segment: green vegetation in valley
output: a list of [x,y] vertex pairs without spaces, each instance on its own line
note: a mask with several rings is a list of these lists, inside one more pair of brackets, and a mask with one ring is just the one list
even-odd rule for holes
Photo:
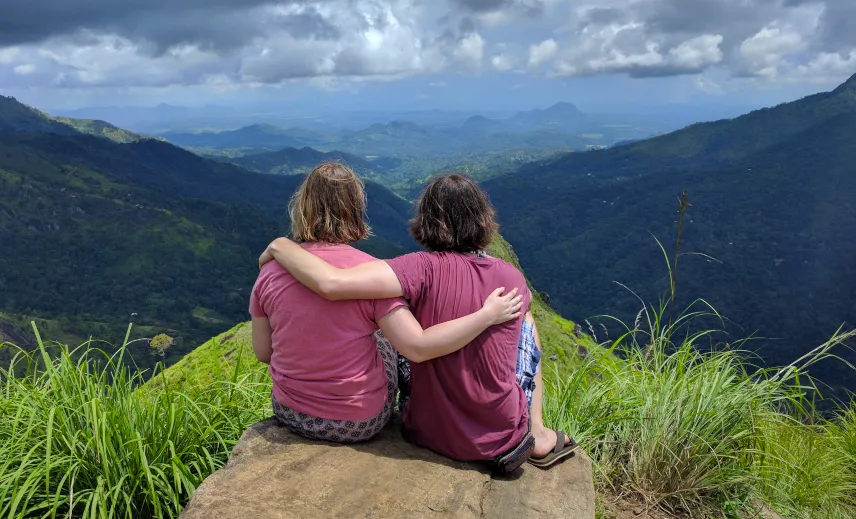
[[303,147],[305,142],[326,142],[324,137],[308,130],[296,129],[289,130],[268,124],[256,124],[234,130],[216,131],[206,131],[195,133],[180,133],[170,132],[160,135],[164,138],[178,145],[195,148],[214,154],[218,149],[253,148],[267,150],[275,150],[287,147]]
[[384,156],[378,157],[362,157],[338,151],[322,152],[307,147],[302,149],[288,148],[272,152],[249,152],[241,155],[237,150],[228,150],[235,155],[230,162],[260,173],[294,175],[305,174],[322,161],[337,161],[346,163],[363,178],[378,182],[406,198],[415,198],[422,185],[436,175],[451,173],[464,173],[479,181],[511,173],[525,163],[548,158],[572,151],[568,148],[560,148],[539,150],[511,149],[496,151],[473,152],[445,157]]
[[[856,188],[853,166],[856,158],[856,77],[834,91],[752,113],[732,120],[701,124],[668,135],[603,151],[577,153],[526,165],[516,173],[483,182],[498,210],[503,234],[515,246],[533,284],[549,291],[552,304],[563,314],[582,318],[607,313],[631,321],[638,310],[638,299],[625,286],[646,299],[656,298],[667,282],[661,271],[660,253],[650,236],[669,237],[680,192],[687,191],[691,205],[685,224],[684,251],[708,254],[682,258],[680,304],[689,305],[688,295],[702,293],[728,320],[725,328],[734,337],[755,337],[745,346],[771,365],[783,365],[804,354],[808,345],[821,343],[844,322],[852,327],[856,294],[856,236],[850,230],[856,228],[856,208],[851,200]],[[838,390],[837,397],[849,398],[843,388],[856,389],[853,374],[840,363],[828,361],[815,367],[815,378]],[[856,359],[850,348],[840,354],[852,362]]]
[[[593,458],[602,516],[608,517],[611,502],[628,498],[654,508],[699,517],[755,517],[763,503],[793,519],[852,519],[856,515],[856,409],[843,410],[829,419],[817,414],[805,394],[811,382],[806,371],[819,359],[831,355],[848,334],[841,334],[787,367],[751,374],[738,341],[700,353],[699,344],[717,341],[715,331],[687,332],[692,320],[716,313],[704,303],[670,317],[668,298],[663,304],[645,307],[621,337],[598,346],[589,336],[576,337],[573,323],[560,319],[540,299],[533,305],[546,353],[545,379],[548,424],[571,433]],[[0,514],[7,518],[57,516],[175,517],[202,480],[223,464],[244,428],[269,415],[270,382],[265,367],[253,357],[250,324],[244,323],[210,340],[141,386],[142,374],[122,368],[122,350],[109,361],[90,344],[52,356],[42,351],[20,355],[13,367],[0,373],[0,489]],[[512,249],[499,239],[490,253],[516,261]]]
[[293,148],[285,148],[277,151],[258,153],[251,153],[232,159],[233,162],[252,171],[256,171],[260,173],[294,175],[308,174],[318,164],[329,161],[345,163],[363,178],[377,180],[381,177],[375,172],[376,168],[371,162],[355,155],[336,151],[323,152],[307,147],[301,149]]
[[[118,343],[129,320],[135,323],[135,338],[166,333],[176,341],[165,353],[167,364],[175,361],[200,342],[247,316],[248,295],[257,274],[255,259],[269,241],[287,230],[286,204],[302,178],[256,174],[233,165],[206,160],[170,144],[150,139],[122,143],[81,133],[33,109],[4,98],[0,108],[0,144],[0,240],[3,244],[0,268],[0,334],[21,338],[22,323],[38,319],[46,336],[72,345],[93,336]],[[376,236],[359,246],[380,257],[393,256],[416,247],[405,230],[410,204],[376,183],[368,183],[369,216]],[[162,359],[147,348],[131,348],[130,352],[142,368]],[[52,130],[56,124],[73,133],[59,134]],[[27,342],[19,345],[34,347],[30,334]]]
[[329,134],[323,135],[305,129],[293,128],[286,129],[266,124],[259,124],[217,132],[182,133],[168,132],[161,135],[169,141],[206,155],[236,158],[239,154],[248,155],[247,150],[254,148],[261,152],[291,148],[311,147],[322,152],[346,153],[356,156],[378,156],[415,159],[445,158],[475,154],[498,154],[512,150],[531,152],[566,149],[584,150],[590,144],[610,145],[629,138],[645,136],[631,128],[617,128],[608,126],[591,119],[569,103],[559,103],[546,109],[519,113],[508,119],[496,120],[475,115],[462,124],[452,123],[439,126],[425,126],[404,120],[397,120],[386,123],[375,123],[357,130],[339,130],[331,128]]

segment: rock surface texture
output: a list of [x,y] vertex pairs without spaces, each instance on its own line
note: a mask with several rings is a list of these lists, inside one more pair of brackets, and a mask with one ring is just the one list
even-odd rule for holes
[[291,433],[270,418],[255,425],[246,431],[234,449],[227,465],[208,478],[196,491],[181,517],[187,519],[371,518],[376,519],[423,518],[464,518],[513,519],[536,518],[589,519],[595,518],[595,496],[589,460],[582,452],[547,471],[526,465],[507,479],[491,479],[490,474],[476,465],[452,461],[404,442],[398,424],[387,427],[377,439],[364,444],[349,446],[309,441]]

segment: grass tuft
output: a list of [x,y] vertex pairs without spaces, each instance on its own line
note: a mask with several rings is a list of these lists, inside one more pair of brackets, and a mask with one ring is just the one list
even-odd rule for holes
[[763,502],[792,519],[856,519],[856,410],[851,409],[827,421],[805,402],[813,386],[805,370],[818,359],[832,357],[831,349],[855,336],[856,332],[838,332],[832,339],[795,364],[779,370],[755,370],[746,364],[746,356],[731,344],[714,348],[714,331],[694,331],[693,321],[717,314],[701,300],[669,323],[668,301],[656,309],[645,308],[632,329],[596,354],[590,355],[578,370],[547,376],[546,420],[576,437],[593,457],[598,485],[612,493],[646,501],[650,506],[698,517],[736,517],[749,511],[755,503]]
[[60,345],[58,354],[49,356],[40,339],[37,351],[17,353],[9,368],[0,370],[0,517],[87,517],[175,517],[205,476],[222,466],[234,444],[249,425],[267,416],[270,386],[260,370],[232,373],[228,379],[182,391],[136,391],[143,380],[141,371],[129,369],[122,361],[124,347],[111,357],[88,342],[73,350]]

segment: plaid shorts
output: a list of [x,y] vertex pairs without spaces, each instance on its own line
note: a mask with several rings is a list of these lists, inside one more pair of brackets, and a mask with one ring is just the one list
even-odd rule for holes
[[527,397],[530,408],[532,403],[532,395],[536,385],[534,379],[540,368],[541,358],[541,353],[536,344],[535,339],[533,323],[524,320],[522,324],[520,337],[518,343],[518,352],[516,368],[517,383],[522,387]]
[[[530,408],[532,403],[532,395],[536,385],[534,379],[540,368],[541,358],[541,353],[536,344],[533,323],[523,320],[518,345],[518,352],[516,364],[516,379],[526,395]],[[409,396],[410,380],[410,361],[398,353],[397,365],[398,369],[399,401],[399,409],[403,410]]]

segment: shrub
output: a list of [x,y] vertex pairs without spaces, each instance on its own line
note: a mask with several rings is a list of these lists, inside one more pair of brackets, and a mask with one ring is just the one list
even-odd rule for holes
[[241,373],[237,368],[230,379],[181,393],[168,390],[142,392],[135,390],[142,381],[141,371],[129,369],[123,362],[124,347],[114,356],[105,355],[90,341],[73,350],[60,346],[58,355],[51,357],[39,338],[39,348],[31,354],[19,352],[9,368],[0,371],[0,517],[175,517],[203,479],[224,463],[230,451],[246,427],[264,417],[269,406],[269,386],[259,372]]
[[805,403],[810,380],[804,371],[818,359],[829,357],[833,348],[856,333],[840,333],[792,366],[779,370],[749,370],[745,355],[728,345],[711,349],[713,331],[690,332],[694,320],[718,316],[704,302],[697,302],[704,310],[683,312],[672,324],[666,319],[668,302],[656,310],[643,310],[635,326],[601,353],[591,353],[578,371],[548,377],[546,419],[576,437],[593,458],[599,486],[624,495],[632,495],[669,511],[681,510],[695,516],[722,516],[729,510],[750,508],[759,501],[767,502],[790,518],[856,518],[856,426],[856,410],[827,422]]

